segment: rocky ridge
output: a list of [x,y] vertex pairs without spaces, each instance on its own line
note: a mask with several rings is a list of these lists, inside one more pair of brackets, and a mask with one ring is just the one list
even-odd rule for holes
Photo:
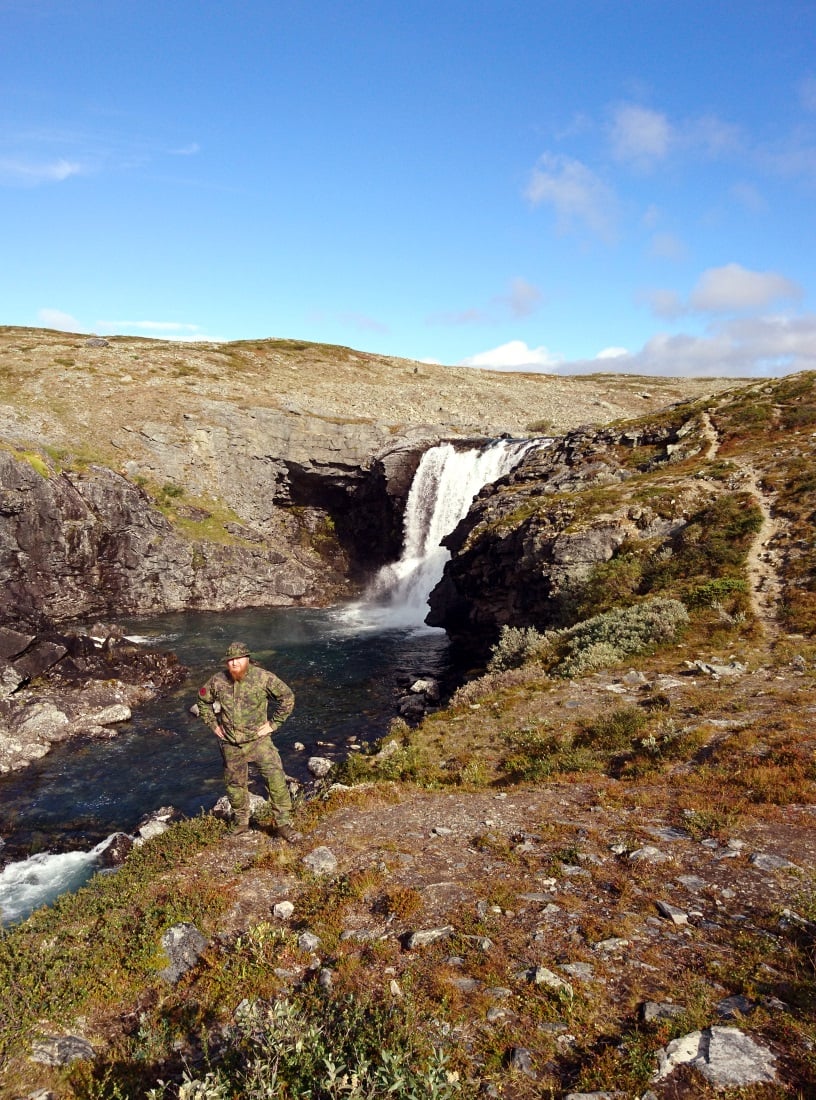
[[725,380],[653,379],[600,376],[591,379],[502,374],[418,363],[283,339],[196,346],[127,338],[102,339],[38,330],[4,328],[0,330],[0,505],[7,510],[0,566],[4,572],[0,621],[40,614],[56,619],[109,614],[109,608],[148,613],[160,609],[321,603],[349,593],[362,578],[399,553],[404,500],[422,451],[437,441],[565,429],[580,422],[595,423],[697,394],[721,391]]

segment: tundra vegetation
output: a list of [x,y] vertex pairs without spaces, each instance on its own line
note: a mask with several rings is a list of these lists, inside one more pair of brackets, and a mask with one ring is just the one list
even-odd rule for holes
[[[813,871],[816,677],[816,461],[816,375],[740,387],[660,414],[684,444],[668,461],[665,449],[644,441],[655,415],[623,424],[630,441],[608,446],[606,459],[628,477],[574,492],[567,503],[546,492],[506,508],[502,529],[565,503],[576,523],[645,504],[671,521],[659,537],[629,540],[571,584],[548,622],[504,625],[483,668],[473,670],[446,704],[412,727],[397,719],[384,742],[347,758],[334,782],[296,810],[304,841],[287,848],[258,833],[240,842],[209,814],[178,824],[131,855],[116,875],[103,875],[0,936],[0,1091],[10,1098],[46,1089],[59,1100],[383,1097],[553,1097],[597,1090],[630,1097],[810,1098],[816,1079],[816,876]],[[776,1054],[778,1079],[730,1090],[717,1087],[688,1066],[656,1082],[657,1053],[674,1038],[722,1023],[725,1002],[738,1005],[727,1019]],[[195,924],[209,942],[198,964],[173,985],[163,979],[162,932],[181,923]],[[91,1041],[96,1058],[51,1068],[27,1058],[37,1036],[79,1032]],[[683,878],[700,883],[677,927],[660,916],[656,901],[681,894]],[[300,857],[321,842],[340,857],[337,873],[319,877]],[[757,849],[788,857],[762,878],[747,857]],[[447,820],[472,826],[455,851],[444,848]],[[409,934],[419,928],[438,928],[439,938],[413,949]],[[273,903],[285,895],[295,906],[289,921],[275,917]],[[528,978],[539,967],[564,975],[560,985]],[[673,1005],[676,1010],[645,1019],[643,1002]]]

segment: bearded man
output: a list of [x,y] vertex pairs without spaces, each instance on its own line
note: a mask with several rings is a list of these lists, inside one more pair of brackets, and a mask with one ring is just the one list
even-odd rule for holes
[[[217,672],[198,690],[198,716],[218,738],[222,755],[226,790],[235,818],[233,833],[248,832],[250,819],[249,782],[249,764],[257,766],[266,783],[277,835],[290,843],[298,838],[291,821],[292,803],[280,756],[272,741],[272,736],[293,711],[295,700],[293,691],[275,674],[250,661],[250,649],[243,642],[232,642],[224,654],[225,670]],[[268,716],[269,701],[275,701],[272,716]]]

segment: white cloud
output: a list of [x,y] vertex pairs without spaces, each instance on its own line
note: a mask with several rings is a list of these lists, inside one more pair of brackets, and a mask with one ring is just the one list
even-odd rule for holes
[[796,283],[775,272],[759,272],[748,270],[735,262],[722,267],[709,269],[702,274],[689,298],[690,308],[704,312],[729,312],[763,308],[776,301],[783,300],[795,300],[802,297],[802,289]]
[[595,359],[602,360],[620,359],[629,355],[628,348],[612,346],[601,350],[597,355]]
[[648,168],[667,157],[673,142],[673,129],[666,116],[659,112],[632,104],[621,104],[614,109],[609,135],[614,158],[619,161],[632,164],[640,168]]
[[21,185],[35,186],[39,184],[61,182],[83,172],[83,168],[80,163],[62,158],[48,162],[38,162],[26,160],[0,159],[0,182]]
[[75,332],[82,332],[82,327],[78,321],[71,315],[65,312],[59,310],[47,308],[43,308],[38,311],[38,317],[41,322],[49,328],[62,331]]
[[580,161],[561,155],[546,153],[538,160],[524,195],[535,206],[547,203],[555,209],[559,231],[566,232],[581,223],[603,240],[610,241],[615,238],[618,212],[616,198],[610,188]]
[[184,146],[168,150],[171,156],[190,156],[195,155],[200,152],[201,148],[199,144],[195,142],[191,142]]
[[553,370],[560,362],[560,358],[552,353],[545,347],[529,348],[523,340],[513,340],[500,346],[461,360],[458,365],[496,370],[545,371]]
[[[805,314],[792,317],[778,316],[738,319],[715,325],[704,335],[657,333],[639,351],[614,360],[614,370],[620,373],[677,377],[764,377],[816,369],[816,314]],[[591,360],[561,362],[556,369],[561,374],[591,373],[598,370],[598,358]]]
[[679,294],[671,289],[655,289],[644,293],[640,297],[646,301],[654,315],[666,319],[672,319],[680,316],[687,311],[685,306]]

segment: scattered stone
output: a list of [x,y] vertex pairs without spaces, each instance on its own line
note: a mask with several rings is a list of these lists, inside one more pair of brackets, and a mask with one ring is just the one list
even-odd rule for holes
[[284,900],[275,904],[272,908],[273,915],[278,919],[287,920],[293,915],[295,907],[293,903],[288,900]]
[[439,700],[440,696],[439,684],[434,680],[429,678],[417,679],[408,689],[415,694],[421,694],[434,703]]
[[[627,1094],[617,1091],[596,1091],[588,1093],[580,1092],[582,1093],[572,1092],[567,1094],[566,1100],[618,1100],[618,1098],[624,1098]],[[640,1099],[645,1100],[645,1098]]]
[[323,778],[331,771],[334,765],[332,761],[327,758],[319,756],[311,756],[307,762],[307,767],[310,773],[317,778]]
[[684,911],[669,903],[664,901],[658,900],[655,905],[662,916],[672,921],[677,926],[688,924],[688,914]]
[[483,983],[477,979],[463,976],[464,977],[451,977],[447,981],[462,993],[470,993],[481,989]]
[[549,907],[551,904],[551,895],[547,893],[532,892],[518,895],[518,899],[522,901],[539,903],[547,905]]
[[630,945],[630,940],[618,937],[611,937],[605,940],[597,942],[594,946],[594,950],[599,951],[605,954],[609,954],[621,951]]
[[395,979],[391,979],[389,983],[389,991],[392,996],[397,999],[401,999],[404,995],[398,983]]
[[320,989],[326,992],[330,991],[333,985],[333,971],[328,968],[322,968],[319,973],[317,983]]
[[428,945],[453,934],[454,930],[452,925],[448,925],[433,929],[418,930],[409,934],[405,942],[406,949],[411,950]]
[[436,835],[441,837],[451,835],[453,834],[453,830],[451,828],[444,826],[438,825],[433,827],[431,831],[432,835]]
[[92,348],[104,348],[109,346],[109,341],[101,337],[89,337],[85,342],[85,346]]
[[87,1040],[79,1036],[73,1035],[64,1036],[49,1036],[34,1042],[32,1046],[31,1060],[38,1063],[53,1066],[63,1066],[77,1060],[92,1061],[95,1056],[93,1048]]
[[764,871],[770,872],[778,870],[787,870],[800,871],[801,869],[795,864],[782,857],[764,853],[755,853],[750,856],[749,862],[753,865]]
[[294,751],[301,752],[305,751],[305,745],[299,741],[294,742],[292,747]]
[[672,857],[653,846],[646,845],[641,848],[634,851],[629,855],[630,862],[641,862],[658,863],[670,861]]
[[0,699],[9,699],[23,682],[24,678],[18,670],[7,660],[0,656]]
[[692,839],[690,834],[686,831],[672,826],[666,826],[664,827],[650,827],[644,830],[659,839],[669,842],[680,841],[687,841]]
[[534,1079],[536,1078],[531,1052],[527,1048],[517,1047],[511,1051],[509,1062],[511,1068],[520,1072]]
[[143,817],[137,828],[134,844],[139,847],[146,841],[162,834],[169,828],[171,822],[176,815],[174,807],[160,807],[160,808]]
[[298,947],[302,950],[308,952],[315,952],[320,945],[321,941],[319,936],[312,932],[305,931],[298,936]]
[[315,875],[331,875],[337,868],[337,859],[329,848],[325,846],[320,846],[303,857],[302,861]]
[[571,977],[586,981],[590,981],[594,980],[594,967],[589,963],[579,961],[565,964],[560,968]]
[[706,881],[698,876],[692,875],[682,875],[678,877],[677,881],[688,889],[694,891],[698,891],[706,887]]
[[8,627],[0,627],[0,657],[10,660],[22,654],[35,639],[36,635],[19,632]]
[[674,1040],[658,1053],[658,1069],[653,1078],[657,1082],[670,1075],[679,1065],[689,1064],[696,1068],[705,1078],[718,1087],[744,1087],[756,1084],[773,1082],[776,1078],[774,1055],[739,1029],[716,1027],[694,1032]]
[[173,985],[196,964],[207,944],[207,940],[193,924],[183,923],[169,929],[162,938],[162,946],[169,960],[169,965],[159,972],[161,977]]
[[724,999],[716,1005],[717,1015],[723,1019],[736,1019],[750,1015],[758,1006],[743,995],[737,994]]
[[572,985],[559,977],[546,967],[538,966],[531,970],[524,972],[524,977],[535,984],[552,990],[556,992],[562,992],[571,997],[574,993]]
[[654,1002],[649,1001],[643,1003],[640,1007],[640,1014],[643,1022],[649,1023],[665,1019],[675,1019],[683,1015],[686,1011],[684,1007],[670,1002]]
[[110,836],[105,846],[98,855],[99,865],[103,867],[114,867],[119,866],[123,863],[134,847],[134,839],[121,831]]
[[34,679],[41,675],[60,661],[68,651],[66,645],[46,640],[42,640],[37,642],[19,658],[12,663],[20,675],[26,679]]
[[692,662],[684,662],[691,671],[697,670],[717,681],[724,677],[728,678],[740,676],[747,671],[747,666],[733,658],[728,664],[722,663],[711,663],[699,659]]

